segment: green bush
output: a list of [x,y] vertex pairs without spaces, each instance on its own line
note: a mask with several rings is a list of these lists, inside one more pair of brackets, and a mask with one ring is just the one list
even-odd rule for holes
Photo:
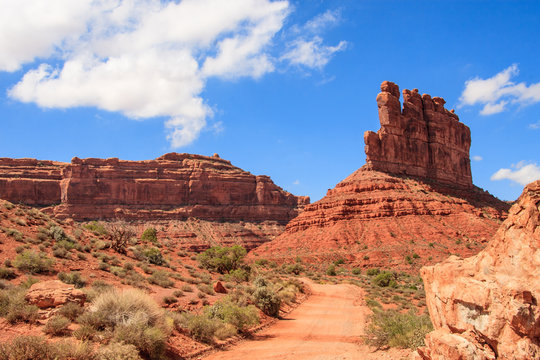
[[151,247],[147,248],[143,248],[136,252],[136,256],[142,260],[144,260],[152,264],[161,266],[165,264],[165,260],[162,255],[160,249],[159,249],[155,247]]
[[239,245],[235,245],[231,247],[222,247],[216,246],[206,250],[197,257],[202,267],[212,271],[216,271],[223,274],[228,273],[239,268],[246,254],[246,249]]
[[48,320],[43,330],[47,334],[55,336],[64,335],[68,332],[68,328],[71,322],[69,319],[61,315],[55,315]]
[[96,235],[106,235],[109,233],[103,224],[96,221],[93,221],[82,226]]
[[333,276],[337,275],[336,274],[336,272],[335,265],[331,264],[332,265],[329,265],[326,271],[326,275]]
[[222,324],[219,320],[214,318],[210,318],[205,314],[200,314],[184,313],[181,317],[181,326],[189,331],[189,333],[195,340],[206,343],[213,343],[216,332]]
[[373,284],[380,287],[396,287],[397,285],[394,274],[390,272],[385,271],[375,276],[372,280]]
[[259,318],[257,309],[252,304],[246,307],[240,306],[232,302],[230,298],[226,298],[219,301],[210,307],[208,307],[205,311],[210,318],[215,318],[232,325],[238,330],[243,331],[250,327],[259,323]]
[[360,275],[361,273],[361,269],[359,268],[353,268],[352,270],[352,274],[355,275]]
[[380,348],[385,346],[407,348],[415,349],[420,346],[424,346],[424,341],[425,335],[433,329],[429,316],[425,314],[419,316],[413,310],[406,313],[400,313],[394,310],[382,310],[374,308],[374,314],[370,317],[365,339],[367,344]]
[[295,275],[300,275],[304,270],[303,266],[298,263],[296,263],[287,266],[286,271]]
[[229,281],[237,282],[238,283],[246,281],[249,279],[249,272],[248,272],[244,269],[236,269],[231,271],[230,272],[230,273],[226,275],[226,280]]
[[256,288],[253,294],[253,298],[256,306],[260,309],[266,314],[273,317],[278,317],[281,304],[281,298],[272,290],[266,286]]
[[18,336],[9,343],[0,344],[0,360],[101,360],[95,354],[90,345],[84,343],[62,342],[48,343],[45,338],[36,336]]
[[34,274],[41,273],[45,273],[51,271],[55,260],[49,258],[43,253],[39,254],[31,250],[26,250],[21,253],[17,255],[13,262],[13,266],[14,266],[19,270],[24,272],[28,272]]
[[148,241],[153,243],[157,242],[157,231],[155,228],[151,227],[148,227],[150,228],[145,229],[141,236],[141,240],[144,241]]
[[3,279],[8,280],[13,279],[17,277],[16,273],[12,270],[8,268],[4,267],[0,267],[0,279]]
[[26,290],[21,287],[14,287],[12,288],[8,288],[0,291],[0,316],[5,317],[8,322],[12,323],[25,322],[32,323],[36,321],[38,317],[38,308],[34,305],[29,305],[24,298]]
[[366,274],[369,276],[374,276],[380,274],[380,269],[376,268],[371,268],[367,270]]
[[174,285],[174,281],[170,279],[168,273],[167,273],[163,271],[156,271],[152,273],[152,275],[148,278],[148,282],[165,288],[171,287]]
[[82,278],[79,272],[74,271],[69,273],[60,272],[58,275],[59,280],[67,284],[72,284],[77,288],[81,288],[85,286],[87,281],[83,278]]
[[58,310],[58,315],[60,315],[67,318],[72,321],[74,321],[84,312],[84,308],[78,304],[73,302],[69,302],[64,305]]

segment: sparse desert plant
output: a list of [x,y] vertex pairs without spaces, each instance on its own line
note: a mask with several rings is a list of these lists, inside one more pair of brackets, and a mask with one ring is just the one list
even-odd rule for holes
[[93,300],[89,311],[85,312],[78,320],[81,325],[91,328],[98,332],[104,331],[110,335],[113,341],[134,345],[144,357],[151,359],[160,359],[164,353],[166,341],[170,331],[163,312],[157,303],[148,295],[139,290],[130,289],[122,291],[106,291]]
[[279,296],[271,289],[267,286],[262,286],[256,288],[253,294],[253,298],[256,306],[260,309],[266,314],[273,317],[278,317],[281,304],[281,300]]
[[171,287],[174,285],[174,281],[170,279],[168,274],[166,272],[162,271],[156,271],[152,273],[152,275],[148,278],[148,282],[165,288]]
[[8,322],[12,323],[25,322],[32,323],[36,321],[38,317],[38,308],[34,305],[28,304],[24,298],[25,290],[23,287],[11,287],[6,289],[0,290],[0,316],[5,317]]
[[8,280],[13,279],[17,277],[17,274],[12,270],[6,267],[0,267],[0,279],[3,279]]
[[384,271],[377,275],[372,279],[373,284],[380,287],[396,287],[397,285],[394,274],[390,272]]
[[101,347],[97,352],[98,360],[142,360],[137,349],[134,345],[114,342],[106,346]]
[[223,274],[228,273],[239,268],[246,254],[246,249],[239,245],[235,245],[231,247],[222,247],[216,246],[206,250],[197,257],[202,267],[212,271],[215,271]]
[[64,335],[68,332],[68,328],[71,322],[69,319],[61,315],[55,315],[48,320],[43,330],[47,334],[55,336]]
[[113,222],[106,225],[107,232],[110,240],[110,247],[115,251],[122,254],[125,254],[130,241],[135,235],[135,232],[132,227],[127,224],[123,222]]
[[93,221],[82,226],[96,235],[106,235],[108,234],[107,230],[103,224],[104,223],[96,222],[98,221]]
[[215,318],[232,325],[238,330],[243,331],[252,326],[259,323],[259,318],[257,309],[252,305],[244,306],[240,306],[232,301],[229,297],[224,299],[205,309],[206,314],[211,318]]
[[42,253],[39,254],[31,250],[26,250],[21,253],[17,255],[13,262],[13,266],[14,266],[19,270],[24,272],[28,272],[34,274],[41,273],[45,273],[51,271],[54,261]]
[[332,264],[327,267],[326,274],[330,276],[335,276],[336,274],[336,270],[335,265]]
[[424,345],[424,341],[425,335],[433,329],[431,322],[427,314],[417,315],[413,310],[406,313],[402,313],[392,310],[384,310],[373,308],[374,312],[370,317],[365,339],[367,344],[380,348],[384,346],[407,348],[415,349],[420,346]]
[[152,242],[153,243],[157,242],[157,231],[155,228],[151,227],[149,227],[144,230],[141,236],[141,240],[144,241]]
[[59,280],[67,284],[71,284],[75,286],[77,288],[81,288],[85,286],[86,284],[86,279],[85,279],[81,276],[79,272],[76,271],[68,273],[62,272],[61,271],[58,275]]
[[78,304],[73,302],[68,302],[59,309],[57,314],[67,318],[72,321],[74,321],[84,312],[84,308]]

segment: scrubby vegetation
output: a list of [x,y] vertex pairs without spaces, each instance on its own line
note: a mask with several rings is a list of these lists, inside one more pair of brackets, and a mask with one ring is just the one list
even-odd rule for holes
[[381,348],[386,346],[408,348],[415,349],[420,346],[424,345],[424,341],[425,335],[434,329],[427,314],[418,315],[412,310],[406,313],[401,313],[394,310],[383,310],[376,307],[371,307],[374,313],[370,317],[365,339],[367,343],[376,347]]
[[33,274],[50,272],[54,263],[54,260],[50,259],[43,253],[37,253],[32,250],[26,250],[19,254],[18,254],[13,262],[13,266],[19,270],[24,272],[28,272]]
[[199,255],[198,259],[202,267],[212,271],[216,271],[223,274],[228,273],[239,268],[246,254],[246,250],[241,246],[235,245],[231,247],[222,247],[216,246],[209,249]]

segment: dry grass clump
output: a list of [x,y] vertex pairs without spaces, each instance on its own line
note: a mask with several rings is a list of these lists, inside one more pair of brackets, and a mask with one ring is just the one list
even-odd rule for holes
[[160,359],[164,352],[167,339],[170,333],[170,327],[163,311],[153,299],[142,291],[134,289],[120,291],[113,290],[103,292],[92,301],[89,311],[83,314],[78,320],[82,326],[79,332],[79,337],[93,338],[97,335],[108,338],[113,342],[121,342],[135,346],[143,357],[151,359]]

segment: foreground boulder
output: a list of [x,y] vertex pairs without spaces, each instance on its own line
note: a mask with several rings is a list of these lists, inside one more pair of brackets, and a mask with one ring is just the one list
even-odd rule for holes
[[25,297],[26,301],[31,304],[33,304],[42,309],[58,307],[72,301],[82,306],[86,300],[86,296],[83,291],[74,288],[74,286],[66,284],[58,280],[48,280],[50,281],[45,281],[34,284],[30,287]]
[[425,284],[427,304],[435,330],[427,335],[425,347],[418,349],[417,358],[426,360],[489,359],[510,359],[517,360],[540,359],[540,310],[537,303],[540,297],[540,180],[527,185],[518,201],[510,210],[508,219],[504,222],[486,248],[475,256],[465,259],[453,257],[438,265],[423,268],[421,272]]

